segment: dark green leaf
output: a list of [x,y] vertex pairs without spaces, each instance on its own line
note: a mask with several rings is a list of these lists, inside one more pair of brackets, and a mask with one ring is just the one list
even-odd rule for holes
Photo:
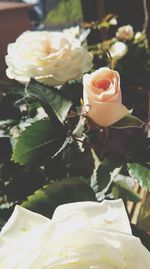
[[129,173],[141,186],[147,188],[145,189],[150,190],[150,163],[138,163],[132,162],[134,163],[128,163],[128,169]]
[[0,216],[0,231],[4,225],[6,221],[2,218]]
[[31,80],[27,87],[27,91],[29,95],[39,101],[43,107],[50,117],[51,117],[55,116],[62,124],[66,118],[69,111],[72,105],[71,101],[67,100],[61,93],[62,92],[58,90],[51,87],[52,88],[49,88],[44,85],[37,82],[33,80]]
[[[27,196],[31,194],[36,190],[42,187],[45,183],[45,178],[41,171],[36,168],[35,169],[33,168],[28,169],[24,167],[18,166],[16,164],[16,171],[14,167],[12,167],[12,171],[13,169],[15,170],[10,172],[12,173],[9,175],[7,175],[7,184],[5,184],[5,189],[4,187],[3,193],[7,196],[7,200],[10,202],[17,201],[23,201]],[[6,170],[8,166],[9,165],[7,165]]]
[[41,120],[36,122],[30,126],[26,128],[26,130],[22,132],[18,140],[13,152],[12,159],[16,162],[22,164],[27,164],[35,162],[42,163],[46,159],[44,158],[49,158],[55,154],[61,146],[64,141],[66,137],[66,133],[64,128],[60,125],[55,124],[55,125],[49,120]]
[[46,174],[46,176],[48,179],[49,180],[60,180],[67,177],[68,173],[64,163],[62,161],[62,155],[61,153],[59,154],[53,158],[51,158],[44,164],[45,168],[44,170]]
[[113,128],[120,129],[135,127],[133,128],[142,128],[144,124],[144,122],[137,118],[138,117],[133,116],[130,114],[129,114],[114,124],[110,126]]
[[41,214],[47,217],[51,218],[56,207],[62,204],[81,201],[86,201],[90,200],[95,201],[95,196],[90,186],[81,178],[71,178],[69,179],[65,179],[58,182],[55,182],[45,186],[44,188],[37,191],[32,195],[28,197],[27,201],[23,202],[22,206],[28,209]]
[[[126,199],[130,199],[129,200],[134,202],[136,203],[140,201],[141,200],[140,195],[139,195],[136,193],[128,186],[124,182],[118,181],[119,182],[115,182],[115,187],[119,188],[118,189],[118,196],[116,197],[114,196],[115,199],[126,197]],[[113,193],[113,190],[112,191]]]
[[31,102],[31,100],[29,104],[27,104],[27,111],[29,116],[32,117],[36,116],[37,112],[37,109],[42,106],[39,104],[41,103],[34,101]]
[[[116,154],[108,154],[103,160],[99,166],[97,170],[96,177],[96,179],[98,183],[98,191],[100,192],[104,190],[108,186],[111,181],[112,183],[112,176],[114,180],[114,178],[119,172],[123,164],[123,160],[121,156]],[[117,170],[117,173],[116,172]]]
[[4,206],[4,203],[3,206],[0,206],[0,230],[1,230],[3,226],[4,226],[8,219],[11,215],[13,211],[14,207],[12,205],[12,207],[8,205]]
[[54,158],[62,152],[67,146],[68,145],[73,142],[73,141],[72,137],[68,136],[62,145],[59,149],[54,155],[53,158]]
[[92,154],[90,149],[89,148],[85,148],[85,149],[83,152],[78,148],[74,142],[70,143],[70,145],[69,143],[63,151],[62,158],[63,163],[64,163],[70,176],[83,176],[87,178],[88,178],[92,175],[94,167],[94,162]]
[[63,85],[60,90],[61,90],[61,91],[67,99],[71,100],[74,105],[76,106],[80,106],[81,104],[81,98],[83,98],[83,84],[76,81],[70,83],[69,82]]

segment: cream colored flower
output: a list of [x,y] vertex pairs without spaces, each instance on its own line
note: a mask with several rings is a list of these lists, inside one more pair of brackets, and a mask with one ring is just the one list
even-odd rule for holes
[[122,42],[118,41],[115,41],[117,42],[113,43],[109,49],[110,54],[112,58],[112,60],[114,64],[114,66],[117,62],[119,60],[127,54],[128,48],[126,44]]
[[132,40],[134,38],[134,34],[133,27],[130,25],[125,25],[123,26],[118,28],[118,32],[117,30],[116,36],[119,40],[126,41]]
[[72,39],[73,38],[79,37],[80,35],[80,27],[78,26],[74,26],[76,27],[71,27],[63,30],[63,32],[69,39],[71,35]]
[[123,117],[127,115],[128,111],[126,107],[122,104],[122,98],[120,86],[120,80],[119,73],[115,71],[105,67],[101,68],[90,74],[85,74],[83,78],[83,86],[84,90],[83,92],[84,106],[83,110],[84,112],[84,108],[89,107],[89,110],[87,114],[87,117],[91,118],[95,123],[99,125],[104,127],[109,126],[123,118]]
[[147,249],[143,246],[138,238],[132,236],[125,209],[121,200],[114,201],[105,201],[100,204],[95,202],[82,202],[63,205],[57,208],[52,219],[48,219],[38,214],[29,211],[16,205],[16,207],[13,214],[1,232],[0,241],[0,268],[5,269],[82,269],[149,269],[150,259],[150,255]]
[[135,40],[137,41],[143,39],[144,34],[141,32],[137,32],[135,35]]
[[85,72],[89,71],[92,66],[92,55],[85,49],[81,46],[79,40],[67,37],[64,33],[59,32],[37,31],[26,31],[17,38],[16,42],[8,45],[8,53],[6,56],[6,63],[8,67],[6,71],[7,75],[10,79],[14,79],[20,82],[25,83],[30,81],[31,77],[36,79],[38,81],[50,85],[61,85],[69,80],[81,78]]

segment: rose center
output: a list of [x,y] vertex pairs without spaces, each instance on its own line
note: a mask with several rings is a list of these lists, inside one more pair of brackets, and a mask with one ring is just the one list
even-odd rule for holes
[[51,46],[49,42],[45,42],[44,47],[44,51],[46,55],[49,55],[52,51],[52,50]]
[[108,89],[110,85],[110,81],[108,80],[98,80],[94,81],[93,85],[94,83],[94,87],[98,88],[99,89],[103,89],[104,91]]

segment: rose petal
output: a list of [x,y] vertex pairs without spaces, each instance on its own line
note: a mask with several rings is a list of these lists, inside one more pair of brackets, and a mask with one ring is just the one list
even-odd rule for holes
[[[42,216],[24,209],[18,206],[16,208],[10,219],[4,228],[0,236],[0,268],[5,269],[65,269],[69,268],[76,269],[112,269],[116,268],[123,269],[149,269],[150,259],[150,254],[142,245],[139,239],[131,235],[131,233],[125,209],[121,200],[114,201],[105,201],[101,204],[94,202],[83,202],[67,204],[57,208],[52,219],[52,221]],[[80,224],[79,220],[83,222]]]
[[128,110],[127,109],[124,105],[117,103],[98,103],[94,102],[90,104],[91,109],[88,113],[87,116],[91,118],[95,123],[101,126],[106,127],[111,125],[118,121],[124,117],[128,114]]
[[70,226],[71,222],[74,222],[80,218],[86,221],[86,226],[90,227],[91,228],[108,229],[112,229],[117,231],[124,232],[131,234],[131,230],[129,222],[124,205],[121,199],[120,200],[108,201],[104,201],[100,203],[94,202],[81,202],[62,205],[58,207],[57,208],[54,213],[53,218],[52,218],[57,224],[62,225],[62,224]]
[[[109,126],[123,118],[128,112],[127,108],[123,105],[122,104],[122,99],[120,85],[120,80],[119,73],[115,71],[108,68],[101,68],[93,72],[90,76],[89,74],[85,74],[83,78],[83,92],[84,106],[89,106],[90,108],[89,112],[85,115],[88,117],[94,122],[99,125],[105,127]],[[104,87],[102,88],[98,86],[104,85]],[[104,81],[106,83],[101,83]]]

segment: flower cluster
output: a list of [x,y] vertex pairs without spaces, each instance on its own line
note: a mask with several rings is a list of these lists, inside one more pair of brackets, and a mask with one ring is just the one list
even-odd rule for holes
[[[91,47],[91,50],[95,57],[98,61],[97,65],[101,65],[105,64],[114,68],[120,72],[122,77],[122,80],[127,81],[131,84],[134,84],[138,86],[144,86],[149,84],[149,60],[150,54],[148,46],[148,40],[145,32],[143,31],[139,32],[135,32],[131,25],[125,25],[118,28],[114,34],[114,36],[110,38],[106,38],[102,41]],[[104,27],[103,23],[101,23],[101,27]],[[106,27],[110,27],[111,23],[110,25]]]
[[[83,85],[84,89],[83,100],[84,106],[89,105],[91,108],[87,114],[94,122],[101,126],[109,126],[118,121],[127,115],[128,111],[122,104],[122,100],[120,86],[120,78],[118,73],[107,68],[103,68],[96,71],[91,74],[87,74],[83,77],[83,74],[92,68],[92,54],[82,47],[79,41],[73,37],[73,34],[69,36],[67,32],[62,33],[56,32],[33,32],[27,31],[17,38],[16,42],[8,45],[8,53],[6,57],[6,63],[8,67],[6,71],[8,77],[23,83],[28,83],[33,78],[38,81],[51,86],[63,85],[67,81],[75,79],[83,78]],[[115,54],[112,58],[115,59]]]

